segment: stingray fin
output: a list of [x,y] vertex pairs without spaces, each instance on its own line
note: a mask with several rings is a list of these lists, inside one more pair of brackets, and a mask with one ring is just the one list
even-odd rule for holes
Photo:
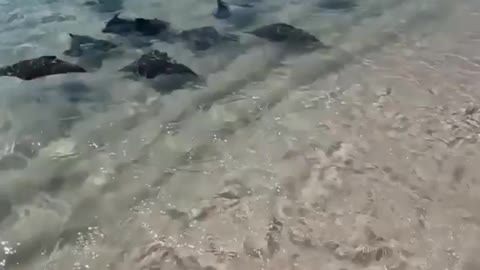
[[224,19],[230,17],[231,13],[229,6],[225,1],[221,0],[217,0],[217,9],[215,13],[215,17],[220,19]]

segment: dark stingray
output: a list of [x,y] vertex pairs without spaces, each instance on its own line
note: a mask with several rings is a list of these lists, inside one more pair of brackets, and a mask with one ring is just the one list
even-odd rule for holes
[[120,18],[118,12],[114,17],[107,22],[102,32],[107,33],[112,33],[120,35],[124,35],[137,34],[144,36],[153,36],[168,32],[170,25],[168,22],[162,20],[156,19],[150,19],[140,18],[128,19]]
[[166,94],[180,88],[189,82],[198,81],[199,79],[198,75],[188,67],[182,64],[176,62],[176,61],[169,57],[167,53],[156,50],[152,50],[151,52],[143,55],[137,60],[121,69],[119,71],[131,73],[127,78],[137,80],[143,78],[148,79],[147,83],[159,93]]
[[179,35],[180,38],[187,43],[189,48],[196,51],[203,51],[208,49],[214,46],[225,42],[234,41],[238,41],[238,36],[231,34],[222,34],[217,31],[214,27],[208,26],[203,26],[205,27],[200,27],[182,31]]
[[283,23],[275,23],[271,24],[257,28],[254,31],[247,32],[258,37],[272,42],[279,43],[285,43],[289,45],[310,48],[328,48],[328,46],[322,43],[318,38],[307,32],[301,29],[295,27],[291,25]]
[[170,57],[169,57],[167,53],[156,50],[153,50],[143,55],[137,60],[130,64],[120,69],[120,71],[132,73],[148,79],[152,79],[160,75],[164,75],[185,74],[197,76],[196,73],[186,66],[182,64],[178,63]]
[[254,5],[248,3],[244,4],[238,4],[236,5],[232,4],[228,4],[222,0],[217,0],[217,6],[215,11],[212,15],[217,19],[224,20],[232,26],[237,29],[243,28],[251,24],[256,20],[258,11]]
[[84,35],[77,35],[69,33],[71,40],[70,47],[68,50],[64,51],[64,55],[67,55],[73,57],[79,57],[88,54],[96,52],[107,52],[117,47],[117,45],[112,42],[105,40],[92,38],[92,37]]
[[354,0],[321,0],[318,6],[323,9],[327,10],[342,11],[346,11],[354,9],[357,5],[356,1]]
[[[218,19],[224,19],[228,18],[232,16],[232,10],[231,6],[224,1],[222,0],[217,0],[217,8],[215,12],[214,11],[214,16]],[[254,6],[250,4],[236,4],[238,5],[233,5],[234,9],[247,8],[253,8]]]
[[114,49],[118,47],[115,43],[106,40],[96,39],[85,35],[81,35],[69,34],[71,38],[70,48],[68,50],[64,51],[64,55],[72,57],[79,57],[77,64],[78,64],[86,68],[90,68],[97,69],[101,67],[105,59],[110,55],[109,52]]
[[56,74],[77,73],[84,73],[88,71],[78,65],[67,62],[59,59],[55,56],[42,56],[37,58],[26,60],[21,61],[9,66],[5,66],[0,68],[0,76],[4,76],[17,77],[24,80],[32,80],[38,78]]

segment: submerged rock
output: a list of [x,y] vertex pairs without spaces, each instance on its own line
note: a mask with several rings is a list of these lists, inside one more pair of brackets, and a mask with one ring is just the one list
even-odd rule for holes
[[260,27],[252,31],[248,32],[249,33],[263,39],[273,42],[280,43],[280,42],[290,44],[288,45],[301,46],[320,48],[329,48],[324,44],[317,38],[311,34],[301,29],[295,27],[291,25],[284,23],[275,23]]
[[143,55],[137,60],[130,64],[120,69],[120,71],[125,72],[130,72],[145,78],[150,79],[154,78],[160,75],[164,75],[185,74],[197,76],[190,68],[182,64],[178,63],[170,57],[169,57],[167,53],[156,50],[152,50],[152,51]]
[[193,50],[201,51],[209,49],[213,46],[218,45],[225,42],[234,41],[238,41],[238,37],[234,35],[230,34],[222,34],[217,31],[214,27],[208,26],[200,27],[182,31],[180,34],[180,38],[186,42],[187,42],[189,48]]
[[85,69],[75,64],[70,63],[59,59],[55,56],[42,56],[40,57],[21,61],[9,66],[5,66],[0,68],[0,76],[5,76],[16,77],[25,80],[31,80],[46,76],[58,74],[75,73],[83,73],[87,72]]
[[120,18],[117,12],[112,19],[107,22],[102,32],[107,33],[112,33],[120,35],[138,34],[146,36],[152,36],[161,34],[168,31],[170,26],[168,22],[162,20],[156,19],[150,19],[140,18],[128,19]]

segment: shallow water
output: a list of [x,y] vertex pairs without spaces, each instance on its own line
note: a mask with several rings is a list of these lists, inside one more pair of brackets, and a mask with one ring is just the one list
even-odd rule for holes
[[[167,52],[205,78],[205,83],[160,96],[145,84],[124,79],[115,70],[142,55],[142,49],[130,48],[123,56],[107,59],[100,70],[85,74],[53,76],[29,82],[1,77],[0,143],[3,150],[0,162],[0,244],[4,247],[0,262],[5,269],[383,269],[479,269],[479,221],[478,139],[480,117],[478,108],[480,19],[480,2],[472,0],[365,0],[352,10],[331,13],[318,9],[318,1],[263,0],[270,10],[261,14],[252,27],[281,20],[310,31],[333,49],[290,56],[276,46],[242,35],[242,48],[214,50],[198,56],[179,44],[154,43],[153,47]],[[52,53],[67,61],[75,59],[60,55],[69,45],[68,33],[84,34],[99,38],[109,37],[100,30],[112,14],[100,13],[79,1],[1,1],[0,8],[4,13],[0,34],[2,64]],[[224,26],[211,16],[213,0],[141,1],[125,0],[124,15],[162,18],[180,29],[205,25]],[[73,94],[80,102],[69,101]]]

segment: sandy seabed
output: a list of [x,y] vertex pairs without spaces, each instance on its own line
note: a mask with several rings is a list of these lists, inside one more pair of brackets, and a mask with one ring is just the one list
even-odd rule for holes
[[[336,45],[332,51],[287,58],[280,67],[272,64],[280,53],[269,47],[255,48],[209,78],[209,93],[183,91],[161,98],[153,94],[143,102],[123,103],[75,125],[71,137],[52,141],[19,172],[4,171],[1,180],[2,195],[12,201],[12,214],[1,223],[0,239],[5,251],[6,269],[156,269],[267,269],[284,270],[323,269],[327,270],[380,269],[398,270],[421,269],[480,270],[480,195],[478,142],[480,129],[480,46],[480,2],[428,0],[411,1],[348,28],[339,24],[343,35],[330,34],[327,38]],[[200,111],[183,109],[214,101]],[[250,82],[238,82],[238,76]]]

